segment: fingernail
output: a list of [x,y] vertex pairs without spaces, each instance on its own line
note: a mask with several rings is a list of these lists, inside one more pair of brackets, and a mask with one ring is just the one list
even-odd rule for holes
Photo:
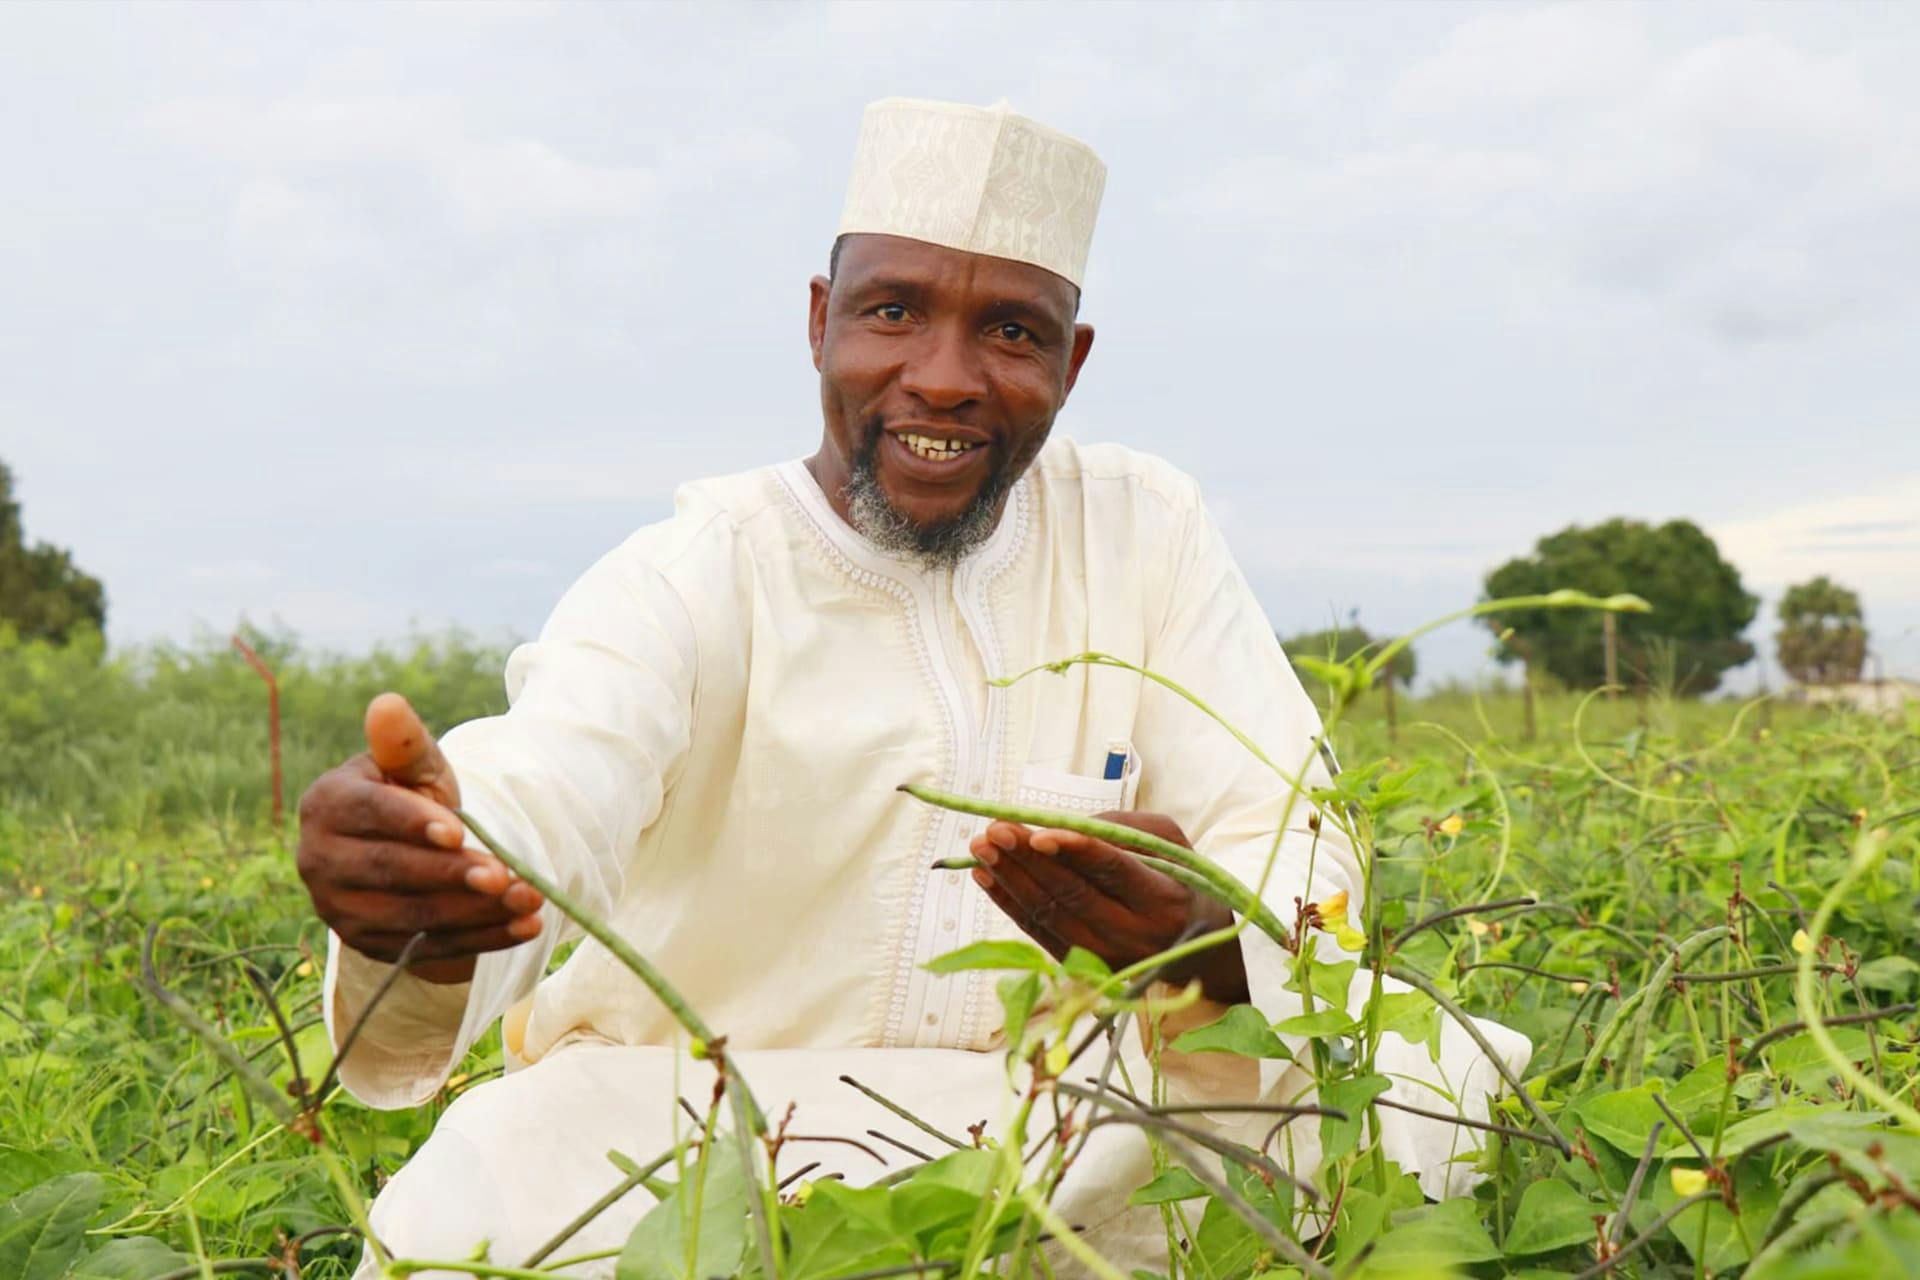
[[983,888],[990,887],[993,882],[992,876],[985,870],[976,868],[971,874],[976,883]]
[[445,822],[436,820],[428,823],[424,831],[429,842],[444,847],[457,847],[461,841],[461,834],[455,827]]
[[996,826],[988,831],[988,840],[1002,849],[1010,850],[1014,848],[1018,842],[1018,837],[1010,828]]
[[1051,854],[1057,851],[1059,847],[1057,839],[1050,833],[1040,832],[1030,837],[1028,843],[1030,848],[1044,854]]
[[[980,861],[988,866],[997,865],[999,858],[999,850],[989,843],[978,850],[976,855]],[[976,879],[981,873],[976,870]]]
[[537,935],[540,930],[540,917],[536,915],[526,915],[513,920],[507,925],[507,929],[510,934],[521,939],[527,939]]

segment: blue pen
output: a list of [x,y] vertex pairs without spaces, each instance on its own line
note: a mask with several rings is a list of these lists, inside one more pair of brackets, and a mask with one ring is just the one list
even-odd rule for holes
[[1129,757],[1128,745],[1125,741],[1117,740],[1110,743],[1103,774],[1104,780],[1119,780],[1124,777]]

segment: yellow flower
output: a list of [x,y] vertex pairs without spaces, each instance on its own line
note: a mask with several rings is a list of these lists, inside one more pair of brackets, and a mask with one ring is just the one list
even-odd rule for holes
[[1470,933],[1476,937],[1485,936],[1489,931],[1490,927],[1486,922],[1475,919],[1469,918],[1466,923]]
[[1675,1166],[1670,1170],[1670,1180],[1674,1192],[1681,1197],[1692,1196],[1706,1190],[1709,1185],[1709,1176],[1704,1170]]
[[200,887],[203,889],[211,889],[214,885],[214,879],[210,876],[204,876],[201,881]]
[[1569,984],[1572,993],[1578,995],[1583,995],[1587,993],[1590,988],[1590,984],[1584,981],[1576,981]]
[[1349,903],[1349,896],[1346,890],[1338,890],[1314,906],[1323,922],[1345,919]]
[[30,894],[33,899],[40,899],[44,897],[45,890],[43,885],[35,884],[30,888]]
[[1464,828],[1464,821],[1458,813],[1451,813],[1436,826],[1440,832],[1451,838],[1459,836]]
[[1795,930],[1790,942],[1791,948],[1795,954],[1806,954],[1811,948],[1811,940],[1804,929]]
[[295,971],[296,976],[301,977],[307,977],[311,975],[313,971],[313,964],[309,961],[304,960],[296,966]]

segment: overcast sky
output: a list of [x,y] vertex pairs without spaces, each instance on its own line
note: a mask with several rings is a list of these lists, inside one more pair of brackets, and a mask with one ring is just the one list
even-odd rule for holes
[[[278,619],[322,646],[353,648],[458,621],[488,636],[530,635],[569,580],[632,528],[665,515],[678,482],[809,453],[819,434],[816,384],[803,339],[806,281],[824,267],[862,104],[892,94],[1012,104],[1093,144],[1111,169],[1082,312],[1100,336],[1060,430],[1155,451],[1198,476],[1277,627],[1290,632],[1357,608],[1363,625],[1389,632],[1472,601],[1484,571],[1555,528],[1619,515],[1700,521],[1768,603],[1790,582],[1824,571],[1859,589],[1888,670],[1920,673],[1920,15],[1906,5],[1404,5],[279,6],[0,6],[0,456],[17,470],[30,535],[63,544],[106,582],[116,643]],[[1427,672],[1470,676],[1483,667],[1486,634],[1459,627],[1421,650]]]

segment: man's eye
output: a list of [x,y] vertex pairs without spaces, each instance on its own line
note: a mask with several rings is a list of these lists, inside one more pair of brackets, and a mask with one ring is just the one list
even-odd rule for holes
[[1007,322],[996,327],[996,331],[1000,337],[1008,341],[1017,342],[1031,338],[1031,333],[1024,326],[1017,323]]
[[902,304],[885,304],[875,309],[874,314],[891,323],[900,323],[905,321],[907,317],[907,310]]

